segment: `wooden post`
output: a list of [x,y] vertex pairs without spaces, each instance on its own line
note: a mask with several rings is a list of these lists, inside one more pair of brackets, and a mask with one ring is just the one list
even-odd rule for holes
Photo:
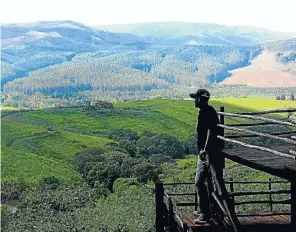
[[173,205],[171,197],[169,197],[168,199],[169,209],[168,211],[169,215],[168,220],[169,232],[173,232],[174,230],[174,214]]
[[[224,125],[225,123],[224,119],[224,115],[220,115],[220,124]],[[225,133],[225,129],[223,128],[222,127],[221,136],[224,137]],[[224,149],[225,147],[225,141],[223,140],[219,142],[222,142],[222,144],[221,148]],[[224,169],[225,167],[225,156],[223,156],[223,162],[222,164]],[[224,112],[224,106],[221,106],[220,108],[220,112]],[[221,177],[224,182],[223,170],[222,168],[222,177]],[[222,155],[222,153],[219,154]]]
[[[194,206],[195,211],[197,211],[197,204],[198,204],[197,191],[195,190],[196,194],[195,194],[195,206]],[[196,188],[195,188],[196,189]]]
[[164,232],[163,211],[163,204],[164,204],[163,200],[164,192],[163,183],[159,181],[156,181],[155,184],[155,192],[156,210],[156,232]]
[[187,232],[188,231],[188,227],[186,223],[184,221],[183,224],[183,232]]
[[[272,195],[270,192],[269,197],[270,210],[272,213],[273,209],[272,200]],[[271,192],[272,187],[271,189],[271,178],[269,178],[269,189]]]
[[291,222],[293,231],[296,231],[296,181],[294,178],[291,182]]
[[[224,125],[225,123],[224,119],[224,115],[220,115],[220,124]],[[222,145],[222,149],[225,148],[225,142],[223,139]],[[224,108],[222,105],[220,108],[220,112],[224,112]],[[221,129],[223,129],[221,135],[222,136],[224,137],[224,128]]]
[[[237,232],[241,230],[237,228],[241,227],[240,226],[240,223],[235,212],[232,207],[233,206],[228,207],[231,203],[231,201],[228,193],[224,183],[223,184],[218,180],[216,172],[213,166],[208,157],[208,153],[207,155],[207,158],[208,164],[210,171],[210,178],[212,178],[213,182],[214,183],[218,194],[221,198],[221,202],[223,206],[224,209],[227,213],[228,218],[233,228],[234,232]],[[217,201],[216,202],[219,204]]]
[[[234,178],[230,178],[230,192],[233,193],[234,192],[233,179]],[[231,199],[234,205],[234,196],[231,196]]]

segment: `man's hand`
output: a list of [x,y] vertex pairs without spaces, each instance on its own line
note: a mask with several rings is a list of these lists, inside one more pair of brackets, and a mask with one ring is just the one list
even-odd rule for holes
[[198,153],[199,158],[203,161],[206,161],[206,153],[208,153],[204,150],[201,150],[199,154]]

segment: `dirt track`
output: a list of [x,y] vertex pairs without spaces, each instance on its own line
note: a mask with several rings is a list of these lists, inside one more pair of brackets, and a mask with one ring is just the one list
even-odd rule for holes
[[234,75],[226,79],[221,83],[230,85],[233,84],[246,84],[250,86],[261,87],[287,87],[296,86],[296,77],[287,71],[287,67],[284,65],[277,62],[276,57],[276,53],[265,51],[257,57],[252,61],[251,65],[246,67],[233,70],[230,72]]

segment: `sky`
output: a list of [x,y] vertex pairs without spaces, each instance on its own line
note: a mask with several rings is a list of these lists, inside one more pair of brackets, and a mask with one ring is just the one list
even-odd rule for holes
[[215,23],[227,25],[236,25],[260,27],[281,32],[296,32],[296,22],[295,18],[296,0],[180,0],[80,0],[0,0],[0,24],[15,23],[23,23],[40,21],[59,20],[70,20],[82,23],[89,26],[99,25],[137,23],[142,22],[169,21],[175,21],[205,23]]

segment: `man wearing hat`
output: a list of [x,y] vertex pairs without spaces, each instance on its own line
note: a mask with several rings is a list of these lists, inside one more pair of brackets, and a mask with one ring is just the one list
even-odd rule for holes
[[224,160],[220,153],[221,147],[221,141],[216,137],[219,133],[219,129],[216,124],[219,124],[219,119],[216,111],[213,107],[208,104],[210,98],[210,94],[207,90],[203,89],[198,89],[196,93],[189,94],[191,98],[194,98],[195,102],[195,107],[200,109],[198,117],[197,134],[197,145],[199,150],[195,182],[199,199],[200,215],[195,211],[193,214],[196,216],[195,223],[204,223],[208,222],[211,218],[211,216],[208,190],[206,185],[209,174],[209,169],[206,163],[205,158],[205,152],[209,153],[209,161],[212,163],[217,175],[217,177],[220,181],[223,177]]

